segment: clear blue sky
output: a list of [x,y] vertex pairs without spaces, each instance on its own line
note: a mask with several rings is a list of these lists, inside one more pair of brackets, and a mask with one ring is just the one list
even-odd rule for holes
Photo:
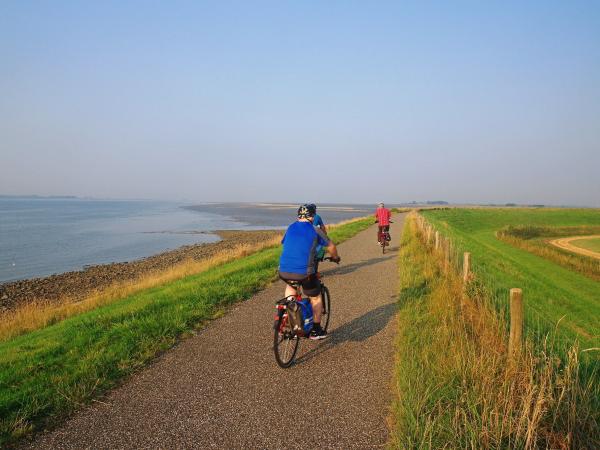
[[14,0],[0,3],[0,194],[66,194],[105,197],[138,197],[194,200],[388,202],[435,199],[457,202],[509,202],[600,205],[600,2],[351,2],[347,1],[201,2],[31,2]]

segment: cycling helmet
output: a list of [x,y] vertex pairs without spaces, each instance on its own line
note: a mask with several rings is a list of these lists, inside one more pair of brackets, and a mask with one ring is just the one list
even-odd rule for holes
[[309,210],[312,214],[313,216],[316,215],[317,208],[316,205],[311,203],[312,204],[308,204],[307,206]]
[[310,207],[310,205],[306,204],[304,204],[299,207],[297,215],[298,215],[298,218],[305,218],[303,219],[314,217],[315,212]]
[[384,207],[384,203],[383,202],[379,202],[378,205],[378,207]]

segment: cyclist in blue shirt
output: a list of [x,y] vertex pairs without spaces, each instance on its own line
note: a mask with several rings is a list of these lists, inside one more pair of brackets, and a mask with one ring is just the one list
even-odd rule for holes
[[[311,203],[312,204],[308,204],[309,211],[313,214],[314,218],[313,219],[313,224],[316,228],[321,230],[326,236],[327,234],[326,227],[321,217],[317,212],[317,208],[316,205]],[[318,272],[318,264],[321,259],[325,256],[326,250],[323,246],[319,245],[316,251],[316,259],[315,272]]]
[[326,227],[321,217],[317,212],[317,206],[314,204],[309,204],[308,206],[309,210],[313,213],[314,218],[313,221],[313,225],[318,228],[321,229],[327,236],[327,232]]
[[[314,211],[305,204],[298,209],[298,220],[289,226],[282,241],[283,251],[280,258],[279,277],[285,281],[295,281],[300,282],[303,291],[310,299],[313,310],[314,325],[309,337],[314,340],[326,338],[327,334],[320,326],[322,311],[321,284],[316,275],[315,257],[318,246],[323,246],[331,256],[332,261],[340,262],[336,247],[322,231],[313,225]],[[296,295],[296,290],[287,283],[285,293],[286,297]]]

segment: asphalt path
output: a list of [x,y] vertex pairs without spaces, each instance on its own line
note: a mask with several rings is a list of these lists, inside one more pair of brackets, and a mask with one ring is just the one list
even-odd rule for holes
[[339,246],[342,264],[323,263],[321,269],[332,296],[332,314],[329,339],[319,341],[302,340],[296,364],[287,370],[277,367],[272,351],[274,302],[283,296],[284,284],[277,282],[234,308],[193,337],[184,340],[102,399],[81,410],[59,428],[39,435],[25,447],[54,449],[89,448],[99,449],[142,448],[262,449],[357,449],[380,448],[388,441],[387,419],[391,402],[391,386],[394,358],[393,343],[396,327],[398,281],[397,252],[404,216],[396,214],[390,230],[393,241],[384,256],[376,242],[376,226],[371,227]]

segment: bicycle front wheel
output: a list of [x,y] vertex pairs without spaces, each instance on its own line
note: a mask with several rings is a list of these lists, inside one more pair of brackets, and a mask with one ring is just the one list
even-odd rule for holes
[[299,339],[298,337],[287,332],[280,332],[279,327],[274,330],[274,352],[276,361],[279,366],[286,369],[292,365],[299,346]]
[[321,292],[322,296],[323,310],[321,321],[321,326],[323,330],[327,331],[330,320],[331,315],[331,311],[330,294],[328,289],[326,286],[322,286],[322,290]]

